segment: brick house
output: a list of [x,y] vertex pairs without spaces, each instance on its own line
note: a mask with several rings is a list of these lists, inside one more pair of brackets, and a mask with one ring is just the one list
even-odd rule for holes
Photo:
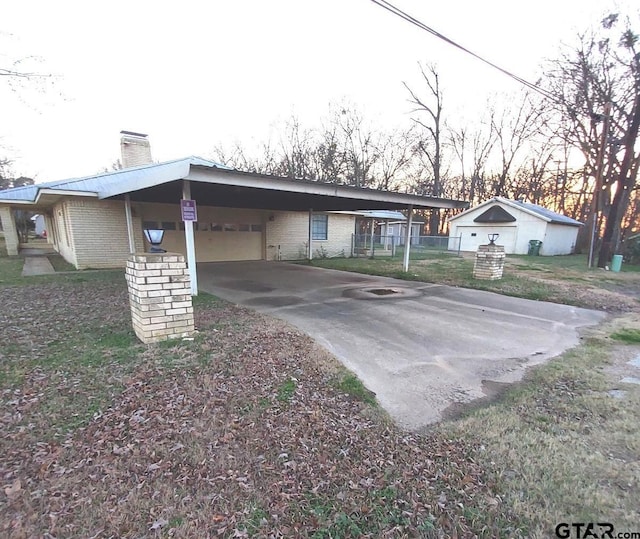
[[[453,208],[467,207],[465,202],[395,193],[236,171],[213,161],[192,157],[161,163],[152,163],[149,141],[146,135],[124,131],[121,135],[122,161],[125,169],[92,176],[44,183],[0,191],[0,214],[8,255],[17,255],[20,248],[15,230],[14,209],[34,211],[44,216],[48,242],[68,261],[78,269],[124,267],[130,254],[149,250],[142,233],[145,228],[159,228],[165,231],[162,247],[168,251],[188,254],[188,242],[193,241],[195,262],[207,262],[237,260],[283,260],[322,256],[350,255],[357,211],[362,209]],[[191,199],[197,202],[198,222],[185,224],[181,218],[180,199]]]

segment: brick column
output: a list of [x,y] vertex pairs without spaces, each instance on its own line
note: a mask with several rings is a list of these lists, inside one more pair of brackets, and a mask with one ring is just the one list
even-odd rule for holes
[[505,256],[504,246],[492,244],[480,245],[476,253],[473,274],[474,279],[489,280],[497,280],[502,279]]
[[138,338],[145,344],[171,339],[191,336],[195,329],[189,275],[184,256],[173,253],[139,253],[129,256],[126,267],[126,278],[128,286],[133,327]]
[[12,209],[8,206],[0,206],[0,221],[2,225],[2,229],[4,234],[6,248],[8,256],[18,256],[19,240],[14,215]]

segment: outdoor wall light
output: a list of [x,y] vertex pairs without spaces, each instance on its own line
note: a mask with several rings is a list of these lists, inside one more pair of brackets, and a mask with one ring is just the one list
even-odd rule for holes
[[492,234],[488,234],[489,243],[490,245],[494,245],[496,240],[498,239],[499,235],[498,233],[494,233]]
[[167,251],[160,248],[163,238],[165,230],[160,229],[144,229],[144,232],[146,239],[151,246],[149,253],[163,253]]

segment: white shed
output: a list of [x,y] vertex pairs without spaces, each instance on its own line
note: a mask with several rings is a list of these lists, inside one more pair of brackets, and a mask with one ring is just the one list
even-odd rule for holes
[[540,254],[548,256],[570,254],[574,252],[580,222],[537,205],[499,197],[495,197],[450,219],[450,237],[460,237],[460,251],[476,251],[479,245],[489,243],[488,234],[499,234],[496,244],[503,245],[507,254],[528,254],[530,240],[542,241]]

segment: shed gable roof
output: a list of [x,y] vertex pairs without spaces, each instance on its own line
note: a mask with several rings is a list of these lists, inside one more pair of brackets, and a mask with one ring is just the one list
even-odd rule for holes
[[[552,211],[538,205],[512,200],[501,197],[495,197],[486,201],[475,207],[466,210],[459,214],[450,218],[449,221],[454,221],[472,212],[476,212],[483,207],[493,205],[500,203],[515,209],[525,212],[546,222],[556,224],[571,226],[581,226],[584,224],[576,220]],[[483,222],[477,221],[474,219],[475,222]]]

